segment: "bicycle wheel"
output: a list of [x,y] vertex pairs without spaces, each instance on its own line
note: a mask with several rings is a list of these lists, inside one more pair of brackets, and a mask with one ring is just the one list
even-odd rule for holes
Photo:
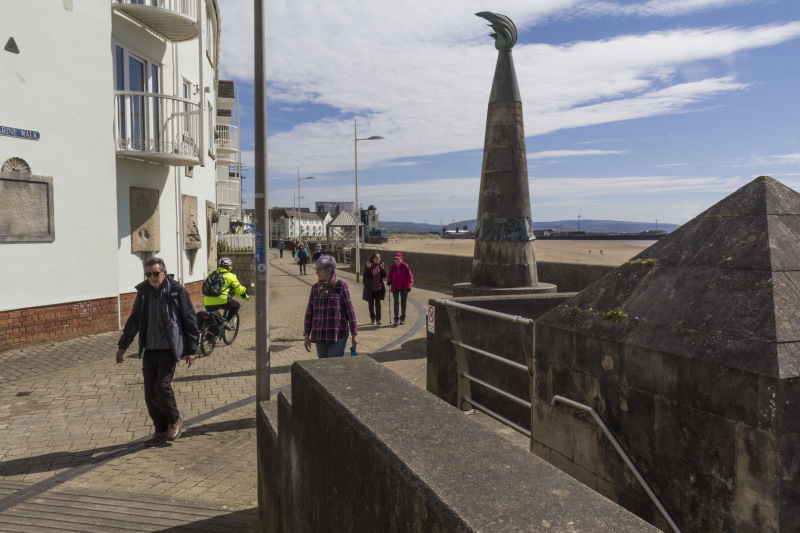
[[223,339],[225,344],[229,345],[233,343],[238,334],[240,324],[238,314],[229,319],[229,323],[234,330],[223,329]]
[[216,336],[210,330],[210,321],[205,321],[201,329],[200,334],[200,349],[201,353],[205,356],[210,356],[213,351],[215,347],[216,341]]

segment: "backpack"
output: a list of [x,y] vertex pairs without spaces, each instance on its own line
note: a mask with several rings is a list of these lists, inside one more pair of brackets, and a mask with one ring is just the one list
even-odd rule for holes
[[202,286],[202,293],[206,296],[219,296],[222,294],[225,283],[225,277],[221,272],[215,271],[208,275]]

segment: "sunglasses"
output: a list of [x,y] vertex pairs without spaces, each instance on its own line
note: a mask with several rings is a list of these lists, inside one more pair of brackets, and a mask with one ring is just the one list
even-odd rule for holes
[[152,276],[159,277],[157,276],[163,272],[161,271],[158,271],[154,272],[146,272],[144,273],[146,278],[150,278]]

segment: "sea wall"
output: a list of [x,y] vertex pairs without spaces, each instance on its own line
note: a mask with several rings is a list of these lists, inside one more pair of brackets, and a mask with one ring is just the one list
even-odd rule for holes
[[[402,252],[404,260],[411,268],[415,281],[428,285],[451,289],[453,284],[469,282],[472,268],[472,257],[418,252]],[[545,262],[537,261],[537,277],[540,282],[555,284],[559,292],[576,292],[581,290],[613,270],[615,266],[571,263]],[[393,250],[363,249],[359,252],[363,268],[372,252],[379,252],[388,266],[396,252]],[[351,264],[347,270],[353,272],[355,267]],[[352,249],[351,257],[355,257],[355,249]]]

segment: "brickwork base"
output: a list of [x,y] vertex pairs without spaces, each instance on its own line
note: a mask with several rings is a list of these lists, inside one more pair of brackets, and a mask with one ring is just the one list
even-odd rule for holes
[[[86,335],[115,331],[119,329],[118,300],[115,296],[106,298],[4,311],[0,311],[0,351],[49,342],[53,342]],[[135,297],[135,292],[118,295],[123,325],[132,308]],[[195,307],[202,306],[202,280],[185,285]]]

